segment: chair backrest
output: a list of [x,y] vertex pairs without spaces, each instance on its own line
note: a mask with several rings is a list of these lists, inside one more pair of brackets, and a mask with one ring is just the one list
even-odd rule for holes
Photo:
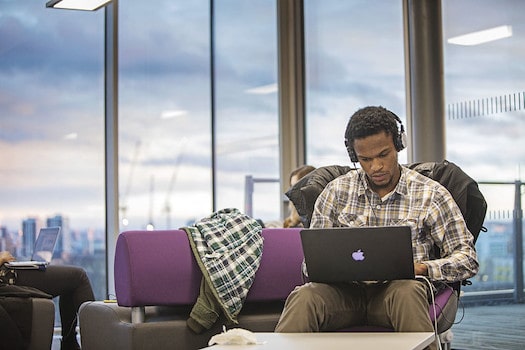
[[316,199],[330,181],[352,170],[352,168],[345,166],[332,165],[318,168],[303,177],[284,194],[292,201],[300,217],[304,227],[309,227]]
[[476,182],[454,163],[445,160],[438,163],[433,162],[423,163],[414,163],[407,166],[436,181],[443,185],[451,194],[461,211],[465,220],[467,227],[474,237],[475,243],[481,231],[487,232],[483,225],[487,210],[487,203]]
[[[467,227],[474,237],[475,243],[480,232],[486,230],[483,225],[487,209],[487,204],[484,197],[478,187],[477,182],[470,177],[459,167],[453,163],[445,160],[441,162],[435,162],[413,163],[406,166],[440,183],[449,191],[459,207],[464,217]],[[286,194],[296,208],[305,227],[309,227],[316,199],[329,182],[353,169],[347,166],[332,165],[318,168],[305,176],[287,191]]]

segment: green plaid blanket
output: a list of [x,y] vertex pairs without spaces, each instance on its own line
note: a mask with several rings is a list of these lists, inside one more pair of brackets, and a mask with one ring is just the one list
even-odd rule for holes
[[236,318],[242,307],[247,294],[252,284],[261,259],[263,246],[262,227],[256,220],[245,215],[235,208],[226,208],[218,211],[196,223],[192,226],[183,228],[187,232],[191,247],[201,270],[204,278],[228,320],[236,324]]

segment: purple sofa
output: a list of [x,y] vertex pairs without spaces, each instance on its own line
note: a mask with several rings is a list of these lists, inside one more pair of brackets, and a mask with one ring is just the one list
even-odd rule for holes
[[[220,318],[213,328],[201,334],[195,334],[186,325],[186,321],[198,295],[202,275],[191,250],[186,233],[182,230],[148,231],[124,231],[118,237],[115,254],[115,290],[118,303],[109,303],[100,301],[84,303],[79,312],[79,317],[82,346],[83,350],[126,349],[198,349],[206,346],[211,336],[221,332],[225,318]],[[262,232],[264,239],[263,253],[257,274],[248,294],[242,310],[238,317],[239,327],[255,331],[273,332],[286,298],[295,287],[302,284],[301,263],[303,259],[299,233],[300,229],[288,229],[266,228]]]
[[[97,350],[194,349],[205,347],[212,336],[221,332],[226,319],[220,318],[213,328],[201,334],[195,334],[185,324],[199,291],[202,275],[191,250],[186,233],[182,230],[150,231],[125,231],[118,236],[115,255],[115,287],[118,304],[99,301],[83,303],[79,311],[80,332],[83,350]],[[265,228],[262,233],[264,238],[263,254],[260,265],[241,312],[238,317],[239,327],[256,332],[273,332],[287,296],[295,287],[303,283],[301,269],[303,257],[299,229],[287,229]],[[438,323],[441,332],[449,328],[454,320],[458,298],[450,297],[453,291],[446,289],[436,297],[438,319],[447,320]],[[357,327],[343,331],[392,331],[387,329],[375,327]],[[433,321],[434,309],[431,305],[429,312]]]

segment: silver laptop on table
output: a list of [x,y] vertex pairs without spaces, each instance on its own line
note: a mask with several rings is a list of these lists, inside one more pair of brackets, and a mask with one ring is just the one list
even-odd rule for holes
[[326,228],[305,229],[301,231],[301,239],[309,280],[313,282],[334,283],[360,281],[382,281],[402,279],[415,279],[410,226],[382,226],[380,227],[360,227]]
[[60,227],[49,227],[40,229],[39,234],[35,242],[31,258],[31,260],[25,261],[14,261],[6,264],[8,267],[16,269],[45,269],[51,262],[54,251],[60,230]]

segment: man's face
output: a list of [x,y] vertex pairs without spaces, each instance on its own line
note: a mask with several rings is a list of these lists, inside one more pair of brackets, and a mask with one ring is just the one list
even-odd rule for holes
[[392,135],[388,134],[384,131],[377,134],[354,140],[353,147],[362,168],[368,177],[371,188],[381,196],[385,195],[392,191],[396,186],[400,176],[400,171],[398,163],[398,153],[394,145]]

